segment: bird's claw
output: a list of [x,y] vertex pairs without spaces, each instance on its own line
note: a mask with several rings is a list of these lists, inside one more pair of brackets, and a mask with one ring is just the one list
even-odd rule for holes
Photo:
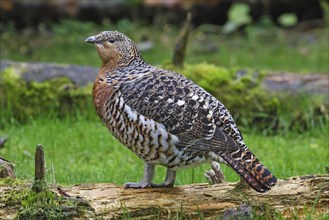
[[216,184],[225,182],[225,178],[219,163],[214,161],[212,161],[211,164],[212,169],[204,173],[204,176],[209,180],[210,184]]
[[172,183],[168,183],[164,182],[159,184],[143,182],[128,182],[124,184],[124,188],[127,189],[131,188],[134,189],[148,188],[152,188],[169,187],[167,188],[173,187],[174,184]]
[[164,183],[157,184],[153,184],[153,186],[151,187],[156,188],[162,188],[160,187],[167,188],[171,188],[175,185],[174,184],[172,181],[171,183],[163,182]]
[[124,188],[127,189],[131,188],[135,189],[146,188],[150,188],[152,187],[152,183],[142,182],[128,182],[124,184]]

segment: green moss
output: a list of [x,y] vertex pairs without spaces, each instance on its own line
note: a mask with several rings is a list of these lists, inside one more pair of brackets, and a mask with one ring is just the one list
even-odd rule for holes
[[5,179],[0,179],[0,187],[7,187],[10,189],[3,191],[5,192],[0,198],[0,204],[7,209],[12,210],[18,210],[17,215],[15,219],[63,219],[67,218],[78,217],[87,212],[89,216],[93,216],[93,212],[88,203],[81,199],[72,197],[63,197],[59,196],[55,193],[48,189],[44,190],[40,192],[36,192],[31,189],[31,183],[25,180],[8,178],[3,178]]
[[85,87],[77,89],[71,81],[66,77],[60,77],[45,81],[46,82],[34,82],[36,81],[26,82],[20,78],[14,69],[10,68],[7,68],[0,73],[1,82],[0,80],[1,96],[0,95],[1,108],[1,124],[15,120],[20,122],[24,122],[32,118],[41,116],[50,117],[64,117],[68,115],[75,115],[78,111],[87,112],[87,110],[92,109],[91,94],[91,86],[89,85]]
[[74,205],[73,203],[62,199],[63,198],[59,197],[51,191],[48,190],[38,193],[31,191],[29,191],[27,195],[21,200],[21,208],[17,214],[16,219],[61,219],[71,217],[73,216],[69,213],[66,213],[63,208],[64,203],[68,206]]
[[16,178],[7,177],[5,178],[0,178],[0,186],[16,186],[23,185],[27,183],[27,180],[20,179]]
[[[299,131],[312,128],[328,122],[329,114],[328,109],[323,96],[299,94],[272,94],[267,91],[261,86],[266,72],[262,71],[247,70],[241,71],[237,68],[227,69],[211,64],[203,63],[198,64],[185,64],[183,68],[176,68],[171,65],[165,65],[165,68],[174,70],[183,74],[201,86],[221,101],[230,111],[239,126],[249,129],[255,128],[265,132],[280,131],[284,132],[293,128]],[[32,118],[40,116],[52,117],[81,116],[94,119],[96,116],[91,98],[92,84],[77,89],[72,82],[66,77],[57,78],[43,82],[26,82],[20,79],[15,70],[7,68],[1,74],[1,80],[0,84],[2,92],[0,98],[2,111],[1,124],[15,120],[20,122],[24,122]]]
[[0,179],[0,187],[6,187],[10,188],[9,193],[5,194],[3,194],[0,198],[0,204],[4,204],[5,207],[18,207],[20,203],[20,202],[27,194],[29,190],[28,187],[31,184],[28,181],[20,179],[16,179],[7,177],[8,178],[4,178]]
[[48,187],[45,181],[43,180],[35,180],[33,184],[32,189],[35,192],[41,192],[49,189],[48,188]]

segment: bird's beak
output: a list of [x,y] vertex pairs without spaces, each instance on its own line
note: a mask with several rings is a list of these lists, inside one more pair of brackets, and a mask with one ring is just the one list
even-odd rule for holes
[[94,44],[94,43],[98,42],[97,41],[95,36],[91,36],[87,38],[86,37],[85,42]]

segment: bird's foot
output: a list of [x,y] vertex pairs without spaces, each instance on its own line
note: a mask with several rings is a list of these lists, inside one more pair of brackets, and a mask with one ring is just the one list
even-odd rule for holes
[[135,189],[146,188],[151,188],[153,184],[148,182],[144,182],[143,181],[139,182],[128,182],[124,184],[124,188],[127,189],[131,188]]
[[174,184],[173,182],[162,182],[164,183],[157,184],[153,184],[154,186],[152,187],[157,188],[161,188],[159,187],[167,188],[171,188],[175,185]]
[[235,185],[234,189],[241,191],[249,190],[250,188],[250,187],[246,181],[244,179],[240,178],[240,181]]
[[124,188],[127,189],[131,188],[133,189],[150,188],[155,188],[166,187],[170,188],[173,187],[174,184],[172,183],[168,183],[164,182],[159,184],[144,182],[128,182],[124,184]]
[[204,176],[209,180],[210,184],[214,184],[223,183],[225,182],[225,178],[220,165],[218,162],[214,161],[212,161],[211,164],[212,169],[204,173]]

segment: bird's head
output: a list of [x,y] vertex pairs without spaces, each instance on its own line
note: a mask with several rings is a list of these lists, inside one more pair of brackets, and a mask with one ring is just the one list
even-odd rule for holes
[[96,47],[98,54],[102,61],[104,66],[109,64],[111,68],[115,68],[119,66],[125,66],[129,65],[134,62],[142,62],[142,57],[141,59],[140,53],[133,41],[123,34],[119,32],[115,31],[104,31],[96,35],[86,38],[86,42],[94,44]]

